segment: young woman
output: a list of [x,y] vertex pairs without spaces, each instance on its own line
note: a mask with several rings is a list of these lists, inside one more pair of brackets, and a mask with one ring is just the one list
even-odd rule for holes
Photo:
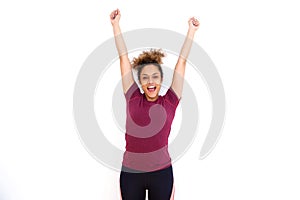
[[[126,150],[123,157],[122,168],[120,175],[120,188],[122,200],[145,200],[146,188],[148,191],[148,198],[151,200],[167,200],[174,199],[174,183],[172,166],[170,156],[168,152],[168,139],[177,106],[181,98],[184,80],[184,76],[186,64],[186,60],[189,53],[194,35],[200,24],[197,19],[191,17],[188,21],[189,26],[186,39],[181,50],[181,53],[176,64],[171,85],[164,96],[159,95],[159,93],[163,79],[163,72],[161,67],[162,59],[165,55],[160,49],[156,50],[143,51],[137,58],[130,62],[119,24],[121,14],[119,9],[112,11],[110,19],[112,25],[117,49],[119,54],[123,90],[126,101],[126,111],[127,115],[126,122],[126,132],[125,136],[126,142]],[[133,77],[132,69],[136,69],[138,80],[144,93],[141,93],[139,88]]]

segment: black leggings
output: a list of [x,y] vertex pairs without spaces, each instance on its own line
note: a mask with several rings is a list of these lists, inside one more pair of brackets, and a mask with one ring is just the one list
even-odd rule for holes
[[146,194],[146,189],[148,189],[148,200],[170,200],[171,195],[173,186],[173,170],[171,166],[161,170],[151,172],[133,173],[127,172],[122,170],[120,174],[120,185],[122,200],[145,200]]

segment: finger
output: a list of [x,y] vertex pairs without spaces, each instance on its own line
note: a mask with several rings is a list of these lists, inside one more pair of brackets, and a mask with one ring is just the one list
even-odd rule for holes
[[110,13],[113,14],[117,11],[115,10],[114,10]]
[[193,21],[192,21],[195,26],[198,26],[199,25],[199,21],[195,18],[194,17]]
[[115,14],[114,15],[115,11],[114,11],[110,14],[110,18],[113,19]]
[[115,10],[113,14],[112,13],[113,17],[111,18],[115,19],[118,14],[119,13]]
[[119,9],[116,9],[113,13],[113,19],[114,19],[118,16],[120,16],[120,12]]
[[188,22],[193,24],[195,20],[195,19],[196,18],[192,17],[188,20],[190,21]]
[[115,10],[115,15],[118,16],[116,15],[120,15],[120,10],[118,9]]
[[115,14],[113,12],[110,17],[111,17],[112,20],[115,19]]

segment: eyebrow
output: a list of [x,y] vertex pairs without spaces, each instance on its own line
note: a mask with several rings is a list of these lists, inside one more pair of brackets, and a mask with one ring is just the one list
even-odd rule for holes
[[[158,72],[154,73],[151,75],[160,74]],[[149,75],[147,74],[141,74],[144,75]]]

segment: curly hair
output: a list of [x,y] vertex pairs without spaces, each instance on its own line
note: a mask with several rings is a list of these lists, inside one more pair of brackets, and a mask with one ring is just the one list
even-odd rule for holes
[[162,63],[163,65],[162,58],[166,56],[166,54],[160,49],[151,49],[148,51],[143,51],[137,58],[133,58],[132,63],[132,68],[136,70],[137,70],[138,78],[140,81],[140,74],[142,70],[146,65],[151,64],[157,66],[161,74],[161,77],[163,77],[163,72],[161,66]]

